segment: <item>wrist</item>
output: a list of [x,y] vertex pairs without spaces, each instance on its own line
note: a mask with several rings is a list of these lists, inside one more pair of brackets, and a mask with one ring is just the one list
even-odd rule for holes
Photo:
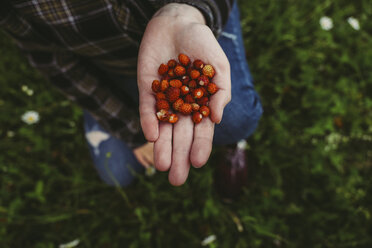
[[203,15],[197,8],[187,4],[171,3],[164,6],[155,13],[153,17],[168,17],[181,18],[185,20],[190,20],[188,21],[193,22],[205,25],[206,21]]

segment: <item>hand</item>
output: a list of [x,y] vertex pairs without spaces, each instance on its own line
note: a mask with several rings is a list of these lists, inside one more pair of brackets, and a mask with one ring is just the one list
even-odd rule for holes
[[[182,185],[187,179],[191,162],[194,167],[201,167],[206,163],[211,153],[214,130],[214,123],[219,123],[222,118],[224,108],[231,98],[230,66],[227,58],[210,29],[206,25],[202,14],[194,7],[184,4],[176,4],[172,3],[165,6],[157,12],[147,25],[141,44],[138,59],[138,79],[141,125],[146,139],[151,142],[155,142],[154,153],[155,166],[158,170],[165,171],[170,169],[169,176],[170,183],[175,186]],[[213,80],[219,88],[218,92],[210,98],[211,117],[201,120],[203,121],[195,126],[190,117],[179,115],[179,121],[174,125],[167,123],[159,122],[156,116],[155,104],[156,100],[151,89],[153,79],[159,79],[158,68],[161,63],[165,63],[172,58],[177,59],[179,53],[183,53],[189,56],[192,61],[198,58],[214,66],[216,74]]]

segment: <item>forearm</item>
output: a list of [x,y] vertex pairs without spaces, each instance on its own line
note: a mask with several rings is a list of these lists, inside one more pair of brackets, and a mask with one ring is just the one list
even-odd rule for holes
[[160,9],[154,14],[153,18],[160,17],[160,16],[164,17],[164,16],[177,18],[181,18],[193,22],[201,24],[206,24],[206,21],[202,13],[196,8],[187,4],[171,3],[166,5]]

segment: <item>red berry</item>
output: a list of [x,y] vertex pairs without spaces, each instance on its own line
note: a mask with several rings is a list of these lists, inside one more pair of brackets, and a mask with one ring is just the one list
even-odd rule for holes
[[175,76],[175,74],[174,69],[169,69],[168,74],[168,75],[170,78],[174,78]]
[[215,73],[214,69],[212,65],[205,65],[202,70],[202,73],[208,77],[210,78],[214,78],[212,77],[216,74]]
[[168,122],[173,124],[177,122],[178,120],[178,116],[175,114],[170,114],[168,120]]
[[193,97],[197,99],[198,99],[202,98],[204,94],[202,90],[199,88],[195,89],[192,93]]
[[158,92],[160,91],[160,84],[159,80],[154,80],[152,83],[152,88],[153,92],[157,93]]
[[191,103],[192,108],[193,112],[195,112],[199,110],[200,108],[200,106],[196,103]]
[[199,89],[203,91],[203,96],[208,96],[209,94],[206,88],[207,87],[200,87]]
[[190,58],[186,55],[181,53],[180,55],[179,53],[178,59],[181,64],[185,66],[188,66],[190,62]]
[[193,62],[193,66],[198,69],[202,69],[204,66],[204,62],[199,59],[198,59]]
[[160,91],[163,92],[169,87],[169,82],[166,80],[162,80],[160,84]]
[[169,87],[166,92],[166,96],[169,102],[172,103],[176,101],[180,96],[180,88],[173,87]]
[[169,112],[166,110],[162,109],[156,113],[157,117],[160,121],[168,121],[169,116]]
[[189,74],[191,78],[192,79],[196,79],[200,76],[200,72],[197,70],[193,69]]
[[197,103],[201,106],[208,105],[209,99],[208,97],[203,97],[199,99],[197,99]]
[[174,69],[174,74],[177,76],[182,76],[186,74],[186,70],[183,66],[179,65],[177,65]]
[[194,103],[195,101],[195,100],[192,96],[191,94],[187,94],[184,98],[184,101],[187,103]]
[[186,75],[182,77],[181,80],[183,84],[187,84],[190,80],[190,77]]
[[197,86],[197,84],[195,80],[192,80],[188,82],[189,89],[190,88],[196,88]]
[[163,109],[165,110],[169,110],[170,107],[168,102],[165,100],[160,100],[156,102],[156,110],[159,111]]
[[187,95],[190,91],[190,89],[185,85],[184,84],[181,88],[181,95]]
[[198,84],[201,86],[207,86],[209,82],[210,82],[208,77],[204,75],[201,75],[198,79]]
[[192,111],[192,109],[191,104],[187,103],[185,103],[181,105],[179,112],[180,112],[185,115],[187,115],[191,113]]
[[161,81],[164,80],[168,80],[169,82],[170,76],[169,78],[168,74],[166,74],[161,77]]
[[157,93],[156,94],[156,98],[157,102],[159,100],[166,100],[166,97],[164,93],[163,92],[159,92]]
[[177,79],[174,79],[169,82],[170,86],[174,87],[179,88],[182,86],[182,82],[181,81]]
[[169,68],[173,68],[177,65],[177,61],[173,59],[169,60],[167,64]]
[[168,73],[168,65],[165,64],[161,64],[159,67],[158,72],[161,76],[162,75],[166,73],[167,71]]
[[197,112],[194,112],[192,116],[192,119],[195,124],[197,124],[201,122],[203,117],[201,113]]
[[208,92],[212,95],[216,93],[218,90],[218,88],[216,84],[211,82],[211,83],[208,84],[207,87]]
[[175,111],[179,111],[181,106],[182,106],[183,103],[184,105],[184,101],[180,98],[176,100],[173,104],[173,108]]
[[203,107],[200,107],[200,111],[199,111],[203,116],[204,117],[208,117],[210,115],[210,111],[209,107],[205,106],[201,106]]

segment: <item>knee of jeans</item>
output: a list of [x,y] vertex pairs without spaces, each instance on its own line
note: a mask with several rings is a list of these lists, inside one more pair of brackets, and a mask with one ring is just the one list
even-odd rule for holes
[[98,173],[100,177],[107,185],[114,186],[126,187],[130,185],[134,180],[138,172],[134,166],[135,165],[125,164],[120,164],[113,162],[107,162],[105,163],[96,165]]
[[255,95],[256,98],[248,105],[250,106],[245,105],[232,103],[226,106],[222,122],[218,125],[216,125],[215,133],[213,142],[216,144],[232,144],[247,138],[252,135],[255,130],[262,115],[263,111],[261,103],[258,96]]

